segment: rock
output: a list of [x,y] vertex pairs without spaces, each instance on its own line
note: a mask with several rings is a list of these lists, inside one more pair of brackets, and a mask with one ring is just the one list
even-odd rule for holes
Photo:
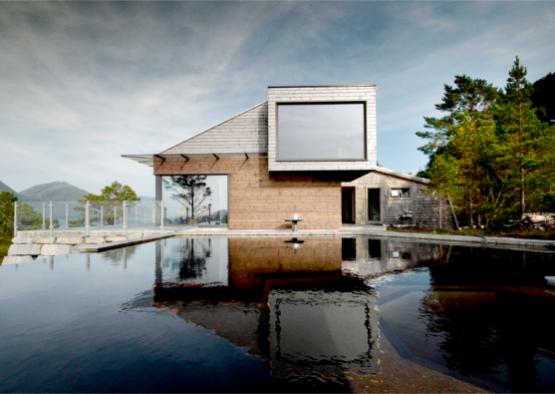
[[130,239],[139,239],[143,237],[143,233],[141,232],[131,232],[133,233],[128,233],[127,238]]
[[46,256],[53,256],[58,255],[69,254],[71,251],[71,245],[63,244],[43,244],[41,248],[41,255]]
[[52,244],[56,243],[56,238],[54,237],[37,237],[32,239],[32,243],[39,244]]
[[13,237],[12,242],[12,243],[17,244],[22,244],[31,243],[32,239],[26,236],[19,235],[15,237]]
[[105,238],[101,236],[88,236],[90,237],[86,237],[84,241],[85,244],[101,244],[105,242]]
[[9,249],[7,254],[11,256],[24,255],[38,256],[40,253],[41,246],[36,244],[12,244]]
[[106,238],[106,242],[117,242],[126,241],[127,239],[127,237],[123,236],[107,236]]
[[83,237],[79,236],[62,236],[57,239],[57,243],[60,244],[74,245],[78,244],[83,243]]

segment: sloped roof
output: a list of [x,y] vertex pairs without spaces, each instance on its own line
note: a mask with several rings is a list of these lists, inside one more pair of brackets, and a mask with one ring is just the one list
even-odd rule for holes
[[376,166],[370,171],[380,173],[384,175],[387,175],[406,180],[416,182],[423,184],[428,184],[430,183],[429,179],[420,177],[405,173],[389,169],[384,167],[380,167]]
[[228,153],[267,153],[268,139],[267,111],[268,113],[267,102],[263,102],[225,121],[179,143],[161,152],[160,154],[208,154],[219,153],[223,154]]

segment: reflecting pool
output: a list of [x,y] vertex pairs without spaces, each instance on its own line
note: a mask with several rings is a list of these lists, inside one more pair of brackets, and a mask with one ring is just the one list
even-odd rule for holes
[[373,391],[555,391],[555,325],[549,317],[555,306],[555,289],[546,288],[544,276],[555,275],[554,252],[511,251],[364,238],[306,238],[302,239],[213,237],[209,238],[173,238],[97,254],[76,254],[0,267],[0,392],[102,392]]

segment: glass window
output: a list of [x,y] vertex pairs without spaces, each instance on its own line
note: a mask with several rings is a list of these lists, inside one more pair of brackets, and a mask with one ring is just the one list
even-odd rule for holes
[[307,104],[277,104],[277,160],[288,161],[322,161],[345,160],[364,160],[366,155],[365,148],[365,103],[329,103]]
[[162,184],[163,188],[162,195],[165,211],[165,223],[170,224],[197,224],[201,223],[214,224],[226,224],[228,215],[227,182],[227,176],[223,175],[175,175],[171,176],[162,176]]
[[410,188],[392,188],[391,191],[391,197],[410,197]]

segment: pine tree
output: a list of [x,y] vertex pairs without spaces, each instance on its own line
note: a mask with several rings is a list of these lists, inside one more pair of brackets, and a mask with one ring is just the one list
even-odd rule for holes
[[521,64],[517,56],[512,67],[500,102],[496,109],[496,113],[500,143],[504,147],[503,158],[503,164],[508,175],[506,176],[508,189],[513,190],[518,199],[513,210],[521,215],[526,211],[528,194],[532,194],[539,180],[536,176],[541,162],[541,146],[544,127],[537,117],[530,98],[533,88],[526,78],[527,70]]
[[449,143],[454,131],[464,120],[467,114],[488,110],[496,101],[498,97],[498,90],[486,81],[482,79],[474,79],[466,75],[456,75],[454,81],[454,86],[448,85],[444,85],[444,94],[440,103],[435,106],[437,110],[447,114],[442,117],[424,117],[426,130],[416,132],[416,135],[429,141],[418,149],[430,157],[427,169],[419,174],[421,176],[429,176],[429,171],[436,157],[443,153],[449,153],[451,147]]

